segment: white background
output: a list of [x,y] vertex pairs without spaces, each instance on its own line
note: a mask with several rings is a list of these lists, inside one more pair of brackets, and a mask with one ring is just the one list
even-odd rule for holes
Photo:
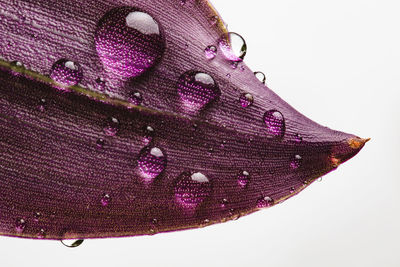
[[248,43],[248,53],[245,61],[254,71],[259,70],[266,72],[268,85],[284,99],[311,119],[329,127],[372,139],[359,155],[297,196],[280,205],[231,222],[202,229],[147,237],[85,241],[79,248],[69,249],[56,242],[26,240],[0,237],[0,265],[5,267],[22,266],[189,266],[290,266],[391,267],[400,266],[400,177],[399,173],[400,123],[400,31],[400,5],[398,0],[265,0],[230,1],[226,0],[212,0],[215,6],[229,26],[229,30],[241,33]]

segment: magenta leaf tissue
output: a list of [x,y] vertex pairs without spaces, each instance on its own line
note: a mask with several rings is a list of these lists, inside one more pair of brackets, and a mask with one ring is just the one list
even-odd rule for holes
[[101,0],[0,0],[0,234],[11,236],[47,239],[95,238],[142,235],[201,227],[234,219],[281,202],[299,193],[319,177],[333,170],[359,152],[367,140],[321,126],[303,116],[271,91],[258,77],[265,81],[262,73],[254,73],[242,62],[247,50],[244,42],[239,49],[233,49],[232,40],[241,36],[227,32],[221,18],[206,0],[121,0],[117,1]]

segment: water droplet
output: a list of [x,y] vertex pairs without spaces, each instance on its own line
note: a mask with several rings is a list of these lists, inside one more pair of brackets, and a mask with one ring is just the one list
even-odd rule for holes
[[225,75],[227,76],[226,77],[229,79],[231,78],[231,74],[229,73]]
[[215,15],[216,16],[211,16],[209,20],[211,25],[216,25],[219,21],[219,17]]
[[42,239],[44,239],[46,237],[46,233],[45,229],[42,228],[42,230],[41,228],[37,234],[37,238]]
[[69,87],[77,85],[82,79],[83,78],[83,74],[82,69],[79,64],[69,60],[65,59],[61,59],[56,62],[52,65],[50,76],[53,81],[60,85],[64,87]]
[[132,7],[118,7],[109,11],[100,19],[95,32],[95,44],[98,55],[107,71],[123,78],[130,78],[139,76],[155,65],[163,55],[165,48],[165,42],[158,22],[148,14]]
[[146,126],[144,130],[145,140],[146,143],[150,143],[152,140],[154,136],[154,129],[150,126]]
[[245,93],[241,95],[239,101],[240,99],[240,103],[243,108],[246,108],[252,105],[254,101],[254,100],[253,96],[249,93]]
[[302,143],[303,139],[303,137],[301,135],[297,134],[295,134],[294,137],[294,141],[299,144]]
[[257,71],[259,72],[254,72],[254,74],[257,78],[259,80],[264,84],[266,83],[266,77],[264,73],[262,72]]
[[47,103],[45,99],[43,98],[39,100],[39,104],[38,109],[42,112],[44,112],[46,109]]
[[142,149],[140,153],[139,157],[137,161],[140,174],[146,181],[150,181],[154,179],[160,175],[164,170],[167,164],[167,160],[163,152],[160,148],[154,147],[149,147],[149,146]]
[[228,200],[225,198],[221,200],[220,207],[222,208],[226,208],[227,203],[228,205]]
[[136,91],[136,92],[131,93],[128,98],[129,102],[134,105],[139,106],[141,105],[143,101],[143,97],[142,97],[141,93]]
[[186,172],[180,175],[178,179],[177,183],[175,187],[175,196],[178,203],[187,208],[192,209],[196,208],[199,205],[210,195],[211,189],[211,185],[209,179],[203,174],[199,172],[191,174]]
[[243,172],[240,172],[238,176],[238,180],[237,180],[240,187],[244,188],[248,185],[250,178],[250,176],[249,172],[245,171],[241,171]]
[[291,187],[289,191],[291,194],[295,192],[295,188],[293,187]]
[[106,206],[110,203],[111,199],[111,198],[109,194],[104,194],[101,199],[101,201],[100,201],[102,206]]
[[285,120],[281,112],[280,112],[276,110],[270,110],[265,113],[263,119],[266,125],[268,132],[273,136],[277,138],[283,138],[286,128],[285,124]]
[[21,218],[20,218],[16,220],[16,224],[15,228],[18,233],[22,233],[24,230],[26,226],[26,222],[25,219]]
[[229,32],[222,35],[219,41],[219,45],[220,49],[226,58],[231,61],[242,61],[244,58],[247,52],[247,46],[245,40],[238,34],[233,32]]
[[118,119],[113,117],[109,117],[107,120],[107,123],[104,129],[103,130],[106,135],[110,136],[114,136],[118,133],[120,128],[120,124]]
[[293,159],[290,164],[290,167],[293,169],[297,169],[301,166],[302,158],[300,155],[295,155]]
[[317,182],[322,182],[323,180],[323,178],[321,177],[317,179]]
[[104,148],[105,142],[105,140],[101,138],[99,138],[96,142],[96,144],[97,148],[101,149]]
[[102,92],[105,91],[106,85],[106,81],[102,78],[100,77],[95,80],[97,89]]
[[237,68],[239,64],[240,63],[236,61],[232,61],[230,64],[232,69],[237,69]]
[[183,74],[179,79],[177,86],[178,91],[179,95],[185,106],[192,110],[198,110],[213,102],[217,100],[221,94],[220,90],[217,85],[213,78],[209,75],[201,72],[190,71]]
[[209,45],[211,46],[207,46],[205,50],[205,55],[207,59],[211,59],[210,60],[215,58],[217,54],[217,47],[213,45]]
[[69,248],[75,248],[80,246],[84,241],[85,240],[79,239],[69,239],[65,240],[61,240],[61,243],[65,246]]
[[25,67],[22,62],[18,61],[13,61],[10,63],[11,67],[11,72],[14,76],[18,76],[22,74],[25,70]]
[[36,212],[34,213],[34,217],[33,221],[35,222],[39,222],[40,219],[42,215],[40,212]]
[[261,209],[262,208],[266,208],[272,206],[274,203],[273,199],[267,196],[265,197],[263,197],[257,200],[256,207]]

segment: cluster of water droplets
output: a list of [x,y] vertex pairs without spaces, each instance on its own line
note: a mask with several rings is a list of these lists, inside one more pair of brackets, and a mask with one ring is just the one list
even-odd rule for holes
[[[158,22],[149,14],[133,7],[119,7],[109,11],[100,19],[95,32],[95,46],[100,59],[106,71],[118,77],[125,79],[137,77],[152,69],[161,58],[165,50],[165,42],[162,30]],[[212,76],[204,72],[189,70],[179,77],[176,87],[180,100],[187,109],[197,111],[217,101],[221,95],[220,88]],[[200,205],[210,196],[212,189],[212,184],[209,178],[201,172],[183,172],[177,179],[174,189],[175,201],[181,206],[188,209],[195,209]],[[167,165],[167,158],[163,149],[151,145],[155,130],[148,125],[145,129],[145,140],[146,146],[139,152],[137,160],[137,170],[145,182],[151,182],[163,173]],[[246,41],[238,34],[230,32],[221,36],[216,45],[212,44],[203,49],[206,59],[213,60],[220,52],[234,69],[243,61],[247,51]],[[50,77],[55,83],[63,88],[79,85],[83,77],[82,67],[76,62],[66,59],[60,59],[51,66]],[[269,110],[264,113],[263,120],[268,134],[272,137],[279,139],[284,137],[286,128],[284,115],[279,110]],[[109,137],[115,136],[119,133],[121,125],[118,119],[114,117],[109,117],[103,129],[105,135]],[[247,171],[241,171],[236,177],[238,186],[243,189],[249,185],[251,174]],[[249,93],[242,93],[239,98],[240,105],[244,108],[248,108],[254,104],[254,96]],[[137,91],[133,91],[128,96],[128,101],[132,104],[138,106],[143,103],[143,95]],[[275,203],[271,197],[263,197],[257,200],[256,207],[263,208],[271,206]],[[292,169],[297,169],[301,167],[302,159],[301,155],[294,155],[289,164]],[[22,218],[16,220],[15,230],[19,233],[23,233],[27,222]],[[100,199],[100,204],[105,207],[109,205],[112,199],[110,193],[104,193]],[[62,240],[63,244],[68,247],[78,247],[84,240]],[[104,91],[106,86],[106,81],[100,77],[95,80],[97,90]],[[267,79],[262,72],[253,73],[264,85]],[[99,138],[96,142],[97,148],[103,149],[106,144],[105,139]],[[46,100],[41,98],[39,108],[42,112],[46,109]],[[38,238],[44,238],[46,234],[45,229],[39,229]],[[212,25],[216,24],[219,20],[218,16],[214,16],[209,19]],[[14,68],[19,69],[25,68],[21,62],[14,62]],[[303,139],[298,133],[294,138],[296,143],[301,143]],[[220,208],[225,208],[228,203],[228,199],[222,199]],[[182,0],[180,4],[185,5],[186,1]],[[228,74],[228,79],[232,74]],[[242,71],[246,70],[242,67]]]

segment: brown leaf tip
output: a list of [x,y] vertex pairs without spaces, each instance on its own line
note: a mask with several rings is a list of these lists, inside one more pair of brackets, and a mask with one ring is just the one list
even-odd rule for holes
[[357,138],[352,138],[348,140],[348,142],[349,146],[353,149],[361,149],[365,144],[366,143],[372,139],[370,138],[365,139],[356,137]]

